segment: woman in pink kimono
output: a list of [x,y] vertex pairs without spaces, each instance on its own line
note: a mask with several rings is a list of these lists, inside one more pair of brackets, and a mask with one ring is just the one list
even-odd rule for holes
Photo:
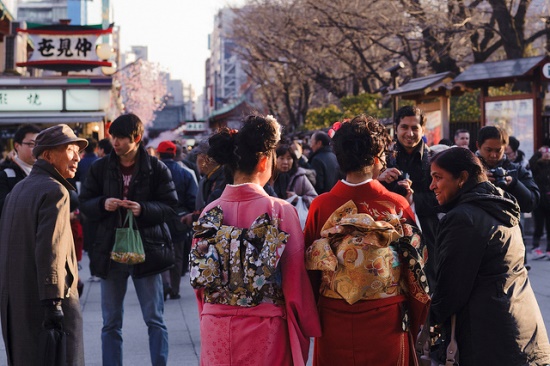
[[308,356],[310,337],[320,336],[320,327],[313,294],[304,265],[304,240],[296,210],[286,201],[268,196],[262,188],[270,178],[275,164],[275,147],[280,138],[280,126],[272,116],[247,116],[240,131],[224,129],[210,138],[209,155],[219,163],[227,165],[233,171],[234,183],[227,185],[220,198],[205,207],[198,222],[194,224],[195,238],[191,256],[191,282],[196,291],[201,321],[201,365],[305,365]]

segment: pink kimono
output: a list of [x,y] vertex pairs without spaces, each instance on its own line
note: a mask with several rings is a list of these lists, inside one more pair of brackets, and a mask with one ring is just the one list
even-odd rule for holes
[[[226,283],[224,289],[207,296],[204,289],[198,288],[196,292],[201,320],[201,365],[305,365],[308,357],[310,338],[320,336],[321,330],[312,289],[305,269],[304,258],[304,240],[295,208],[286,201],[268,196],[262,187],[256,184],[250,183],[239,185],[227,185],[221,197],[210,204],[203,210],[203,214],[221,209],[223,225],[243,229],[243,236],[248,231],[254,240],[254,234],[250,226],[256,224],[262,214],[282,232],[278,237],[284,239],[285,245],[279,246],[278,250],[283,252],[277,264],[273,264],[280,272],[280,283],[262,287],[266,294],[258,304],[245,302],[248,298],[242,296],[238,298],[227,290],[232,283],[241,282],[241,289],[246,286],[241,279],[227,278],[228,274],[213,270],[215,279],[208,273],[209,279],[216,282],[214,288],[220,283]],[[192,267],[191,272],[192,282],[197,289],[197,269]],[[216,296],[234,296],[229,300],[217,301]],[[194,239],[194,249],[201,245],[201,240]],[[250,289],[257,284],[245,281]],[[253,271],[253,261],[249,261],[252,267],[246,271]],[[216,240],[221,241],[225,238],[218,236]],[[211,269],[203,262],[203,268]],[[232,234],[227,234],[229,239]]]

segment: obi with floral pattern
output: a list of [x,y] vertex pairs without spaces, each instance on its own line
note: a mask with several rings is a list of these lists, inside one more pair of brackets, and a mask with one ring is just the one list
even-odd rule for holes
[[196,289],[204,287],[205,302],[210,303],[251,307],[263,303],[285,304],[281,286],[280,272],[278,265],[287,242],[289,235],[279,229],[266,213],[258,217],[249,228],[240,228],[223,224],[223,211],[219,205],[204,214],[194,225],[194,237],[196,242],[190,253],[190,277],[192,286]]
[[351,305],[360,300],[371,300],[406,294],[411,295],[423,303],[429,302],[427,279],[423,269],[424,261],[420,235],[410,224],[402,223],[399,216],[390,214],[382,220],[374,220],[369,214],[359,213],[353,201],[348,201],[331,215],[321,230],[321,238],[313,242],[306,252],[306,269],[322,271],[321,296],[343,299]]

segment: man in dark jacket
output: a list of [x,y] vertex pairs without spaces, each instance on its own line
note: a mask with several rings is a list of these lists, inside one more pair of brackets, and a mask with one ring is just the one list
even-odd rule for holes
[[168,271],[163,273],[163,277],[165,290],[165,298],[169,295],[171,299],[178,299],[182,296],[179,295],[181,276],[187,272],[188,264],[188,259],[191,247],[192,227],[181,222],[179,218],[194,211],[198,186],[192,173],[181,166],[178,162],[174,160],[177,151],[177,147],[172,141],[162,141],[157,148],[157,152],[162,162],[166,164],[171,173],[175,185],[178,197],[178,204],[176,211],[178,216],[168,222],[168,224],[174,245],[176,264]]
[[500,128],[493,126],[485,126],[479,130],[478,134],[476,155],[478,156],[487,170],[486,174],[491,182],[514,196],[517,200],[522,212],[531,212],[537,207],[540,197],[539,189],[534,180],[530,171],[518,164],[512,162],[506,158],[504,153],[509,141],[507,132]]
[[[172,246],[170,234],[166,222],[174,217],[177,203],[177,194],[168,168],[156,158],[149,155],[141,143],[144,130],[143,122],[135,114],[125,114],[114,120],[109,130],[112,137],[114,151],[111,154],[94,162],[89,171],[80,196],[81,209],[85,214],[98,220],[98,229],[90,260],[95,274],[101,278],[101,295],[103,322],[102,335],[102,353],[104,365],[122,365],[122,329],[123,303],[129,275],[133,279],[145,322],[148,327],[150,353],[152,365],[166,365],[168,356],[168,333],[163,317],[164,305],[161,273],[171,267],[158,256]],[[121,227],[127,210],[131,210],[136,219],[145,250],[145,262],[134,265],[128,265],[115,262],[110,259],[110,253],[114,245],[116,228]]]
[[438,204],[434,194],[429,188],[431,183],[430,168],[428,149],[422,138],[426,121],[426,117],[420,109],[413,106],[404,106],[397,111],[395,121],[397,140],[394,147],[393,154],[387,157],[387,168],[378,178],[389,190],[407,196],[408,192],[403,184],[405,180],[411,181],[413,208],[419,220],[424,240],[428,250],[428,260],[425,267],[431,289],[435,285],[435,237],[439,220],[437,213]]
[[76,136],[68,125],[58,125],[46,129],[32,139],[33,154],[37,159],[28,177],[18,183],[5,201],[4,212],[0,222],[0,311],[8,365],[37,365],[47,363],[45,354],[39,353],[40,335],[44,329],[63,329],[66,333],[66,365],[84,365],[83,335],[82,316],[77,288],[78,276],[78,266],[69,217],[70,211],[70,192],[75,188],[66,180],[74,177],[80,157],[79,150],[85,148],[87,141]]
[[340,177],[340,171],[337,159],[330,146],[330,138],[328,134],[322,131],[318,131],[313,134],[310,141],[310,146],[313,153],[309,159],[311,168],[315,169],[316,175],[316,183],[314,187],[316,191],[319,195],[326,192],[330,191],[336,183]]
[[[520,164],[514,163],[505,157],[505,150],[509,142],[509,138],[507,132],[500,128],[493,126],[485,126],[479,130],[478,134],[477,145],[478,150],[476,154],[480,159],[487,170],[486,175],[492,183],[515,197],[522,213],[531,212],[537,207],[540,199],[540,192],[530,171],[525,168]],[[532,253],[532,259],[542,259],[546,257],[546,253],[542,252],[537,247]],[[528,259],[525,255],[525,263]]]
[[17,183],[25,178],[30,172],[34,163],[36,160],[32,152],[35,145],[35,141],[36,137],[40,131],[40,129],[33,125],[23,125],[15,132],[14,139],[14,148],[16,154],[13,160],[6,161],[0,168],[0,213],[1,211],[6,197]]

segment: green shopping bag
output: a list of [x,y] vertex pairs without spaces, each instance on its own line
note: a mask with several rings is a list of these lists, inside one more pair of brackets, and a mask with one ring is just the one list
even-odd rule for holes
[[[131,265],[141,263],[145,261],[145,254],[141,237],[136,225],[134,216],[131,210],[128,211],[122,228],[116,229],[115,243],[111,255],[111,259],[117,262]],[[127,222],[129,227],[125,227]]]

